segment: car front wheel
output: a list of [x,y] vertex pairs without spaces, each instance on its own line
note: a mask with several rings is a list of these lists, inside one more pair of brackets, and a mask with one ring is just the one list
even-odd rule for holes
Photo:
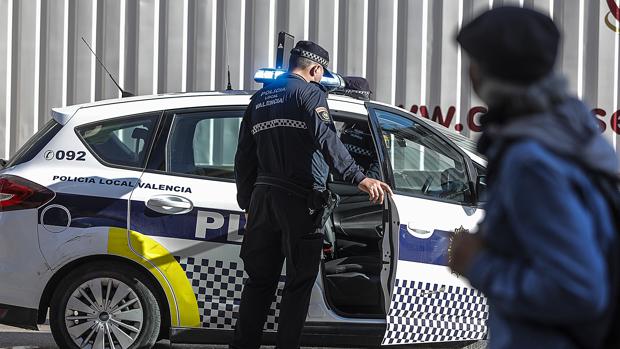
[[59,284],[52,299],[50,310],[50,326],[55,340],[60,348],[84,348],[119,349],[152,348],[158,337],[161,321],[160,309],[153,293],[149,288],[149,280],[133,269],[119,263],[97,262],[80,267],[68,274]]

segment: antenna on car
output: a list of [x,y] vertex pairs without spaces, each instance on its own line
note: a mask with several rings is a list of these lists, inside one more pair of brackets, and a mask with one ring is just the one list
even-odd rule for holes
[[[228,34],[226,16],[224,16],[224,30],[225,58],[225,62],[227,65],[227,86],[226,90],[228,91],[232,91],[233,90],[231,82],[230,72],[228,43],[228,37],[227,32]],[[244,77],[240,77],[241,80]]]
[[228,64],[227,73],[227,89],[225,89],[229,91],[234,89],[232,89],[232,88],[230,76],[230,67]]
[[82,41],[83,41],[90,51],[95,57],[98,62],[103,68],[119,90],[120,90],[122,98],[135,96],[133,94],[122,89],[115,79],[102,62],[85,39],[81,37]]

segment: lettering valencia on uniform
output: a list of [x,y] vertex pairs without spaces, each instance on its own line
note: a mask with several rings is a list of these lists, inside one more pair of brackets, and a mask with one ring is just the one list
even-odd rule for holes
[[255,105],[255,110],[265,107],[284,103],[284,97],[280,96],[282,92],[285,92],[286,88],[279,88],[272,90],[266,90],[261,93],[261,97],[264,97],[264,101],[260,102]]

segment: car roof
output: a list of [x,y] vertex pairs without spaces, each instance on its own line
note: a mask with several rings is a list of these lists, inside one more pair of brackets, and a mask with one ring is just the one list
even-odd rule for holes
[[[73,115],[80,109],[123,104],[130,104],[140,102],[159,100],[166,100],[168,109],[176,109],[186,107],[184,103],[187,99],[217,97],[230,98],[230,104],[241,105],[249,103],[249,99],[257,90],[228,90],[226,91],[188,92],[176,93],[170,93],[151,95],[145,95],[121,98],[101,100],[94,102],[72,105],[64,107],[60,107],[52,108],[51,113],[52,118],[61,124],[66,124]],[[341,106],[346,103],[348,112],[366,114],[364,102],[351,97],[330,94],[328,98],[330,104],[335,104]]]
[[[149,101],[165,100],[167,109],[179,109],[203,104],[194,99],[203,99],[222,98],[226,101],[223,105],[247,105],[251,97],[257,90],[228,90],[224,91],[189,92],[146,95],[104,100],[88,103],[80,104],[57,108],[52,108],[51,114],[52,118],[61,124],[65,125],[80,108],[94,108],[102,106],[118,105],[126,103],[130,104]],[[477,153],[474,141],[464,136],[438,124],[430,120],[419,117],[405,109],[400,109],[401,112],[408,114],[417,121],[422,122],[440,131],[476,160],[483,163],[487,162]],[[328,100],[331,111],[351,113],[362,115],[367,115],[365,101],[344,95],[334,94],[328,94]],[[374,104],[395,108],[393,105],[376,101],[370,101]],[[211,104],[205,100],[204,106]],[[190,99],[193,103],[188,103]]]
[[84,108],[89,108],[117,104],[130,103],[144,101],[150,101],[160,99],[168,99],[172,100],[176,98],[200,97],[217,96],[224,96],[228,95],[237,96],[250,96],[256,91],[244,90],[234,90],[232,91],[216,91],[194,92],[169,93],[150,95],[144,95],[120,98],[107,99],[98,101],[61,107],[52,108],[52,117],[59,123],[64,124],[78,110]]

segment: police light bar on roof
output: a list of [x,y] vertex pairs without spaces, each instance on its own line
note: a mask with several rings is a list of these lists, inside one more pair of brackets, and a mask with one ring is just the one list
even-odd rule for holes
[[[265,68],[257,70],[254,76],[254,80],[259,83],[267,84],[278,78],[278,77],[287,71],[283,69]],[[340,89],[345,87],[345,83],[343,78],[338,74],[331,72],[332,77],[324,76],[319,83],[329,91]]]

